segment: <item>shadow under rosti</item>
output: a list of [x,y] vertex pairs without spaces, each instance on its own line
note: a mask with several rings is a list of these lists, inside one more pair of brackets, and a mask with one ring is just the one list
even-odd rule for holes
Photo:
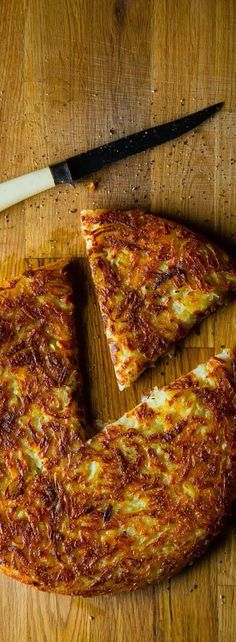
[[94,428],[95,420],[92,409],[91,390],[91,381],[89,369],[89,360],[88,337],[86,318],[86,311],[88,303],[87,270],[85,257],[71,259],[69,266],[69,272],[71,280],[73,295],[73,299],[75,315],[76,340],[78,348],[78,355],[77,359],[79,370],[81,374],[82,399],[84,410],[85,420],[86,440],[96,433]]
[[[216,231],[211,224],[211,220],[210,215],[207,221],[207,227],[204,221],[201,220],[197,221],[196,218],[192,219],[191,217],[186,218],[180,210],[176,211],[176,213],[165,211],[167,210],[161,208],[157,211],[149,209],[151,214],[157,217],[159,216],[164,219],[170,220],[176,224],[181,225],[202,236],[206,239],[216,244],[220,248],[229,254],[233,258],[235,258],[236,252],[236,240],[234,235],[224,230]],[[233,217],[234,213],[232,212],[231,216]]]
[[220,248],[226,252],[230,255],[232,259],[235,259],[236,250],[235,239],[233,235],[230,238],[229,234],[222,230],[219,232],[208,226],[207,229],[200,223],[194,221],[183,222],[179,221],[182,224],[188,227],[193,231],[199,234],[218,246]]

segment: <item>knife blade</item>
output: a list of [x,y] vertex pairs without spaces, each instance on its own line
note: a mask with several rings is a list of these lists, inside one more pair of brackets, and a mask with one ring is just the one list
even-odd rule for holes
[[130,135],[115,141],[110,142],[106,144],[70,158],[63,162],[57,163],[43,169],[35,171],[0,184],[0,211],[29,197],[53,187],[56,185],[66,183],[72,185],[77,181],[96,172],[105,166],[138,153],[148,150],[174,139],[194,129],[221,109],[224,103],[220,102],[202,110],[183,117],[165,124],[155,126]]

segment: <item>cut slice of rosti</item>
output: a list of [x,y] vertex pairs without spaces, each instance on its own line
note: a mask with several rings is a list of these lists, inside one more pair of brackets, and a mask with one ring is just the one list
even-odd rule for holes
[[147,366],[154,364],[158,358],[162,356],[198,322],[225,302],[230,292],[236,291],[236,261],[232,259],[223,251],[196,233],[172,221],[139,211],[93,210],[84,210],[81,215],[82,227],[96,290],[101,310],[118,384],[121,390],[137,379]]
[[[163,389],[157,389],[138,406],[78,448],[77,438],[74,433],[75,447],[60,459],[49,457],[37,450],[37,466],[31,443],[35,422],[24,424],[23,437],[19,434],[16,442],[17,424],[2,431],[1,456],[1,487],[0,560],[2,570],[9,575],[46,591],[87,596],[119,590],[132,590],[152,582],[170,577],[205,551],[211,540],[218,534],[230,509],[236,490],[236,400],[235,355],[226,351]],[[12,387],[8,403],[15,403],[16,390]]]
[[83,413],[80,376],[77,359],[71,266],[68,262],[61,260],[43,267],[26,271],[23,275],[0,288],[0,443],[1,453],[0,476],[0,489],[9,500],[16,500],[16,507],[21,497],[27,493],[32,482],[39,472],[43,473],[45,464],[50,465],[60,461],[62,457],[82,442],[84,432],[82,426],[84,420]]

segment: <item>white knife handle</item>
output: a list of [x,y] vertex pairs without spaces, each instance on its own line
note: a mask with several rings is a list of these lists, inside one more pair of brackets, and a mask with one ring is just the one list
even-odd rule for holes
[[55,186],[55,183],[49,167],[47,167],[10,180],[0,184],[0,211],[1,211],[29,197]]

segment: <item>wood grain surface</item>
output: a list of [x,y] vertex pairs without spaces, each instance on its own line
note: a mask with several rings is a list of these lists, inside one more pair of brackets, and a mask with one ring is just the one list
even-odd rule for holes
[[[8,278],[20,272],[25,266],[65,255],[81,257],[81,279],[84,284],[83,328],[86,362],[85,372],[87,413],[90,430],[95,431],[101,423],[118,417],[140,400],[142,394],[156,384],[162,385],[206,359],[224,345],[234,345],[236,325],[236,305],[232,304],[203,323],[199,334],[192,333],[172,359],[163,360],[127,391],[118,393],[80,233],[79,210],[90,207],[143,207],[189,224],[219,239],[228,247],[236,244],[235,204],[236,142],[236,5],[234,0],[0,0],[0,136],[1,152],[0,181],[10,178],[150,125],[167,121],[221,100],[225,101],[224,110],[197,131],[153,151],[116,164],[95,176],[96,190],[90,191],[89,181],[70,187],[57,188],[14,207],[0,215],[1,278]],[[169,582],[136,593],[90,599],[59,597],[48,595],[0,576],[0,642],[233,642],[236,638],[236,552],[235,523],[232,518],[232,524],[204,558]]]

